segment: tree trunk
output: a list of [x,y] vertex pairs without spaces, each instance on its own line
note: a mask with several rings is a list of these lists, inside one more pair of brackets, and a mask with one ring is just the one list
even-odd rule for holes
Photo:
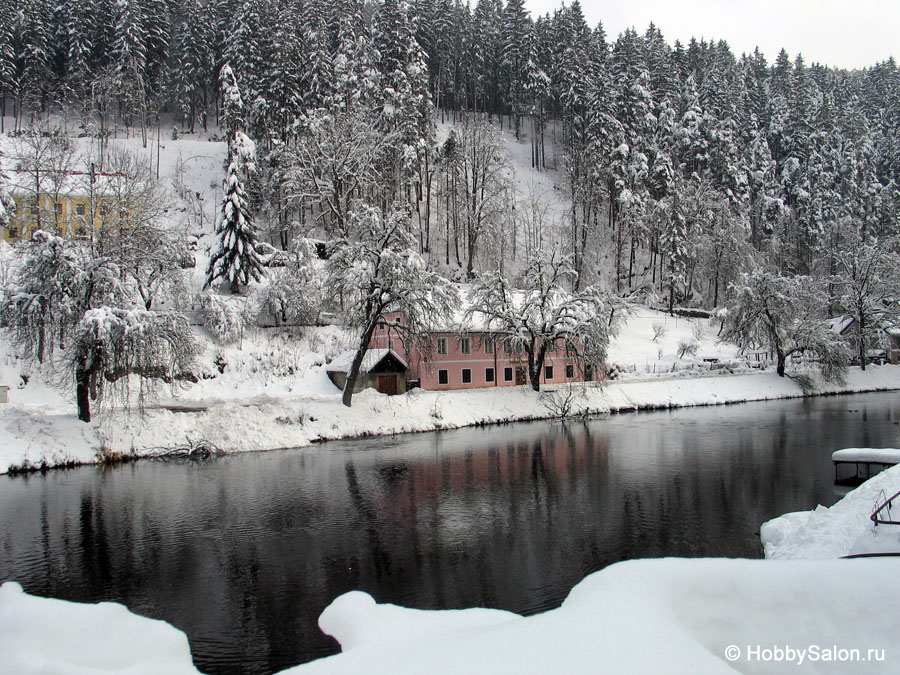
[[866,354],[865,331],[865,323],[863,317],[858,317],[857,325],[858,329],[859,357],[860,366],[862,370],[866,370]]
[[351,407],[353,392],[358,378],[361,365],[369,346],[369,343],[374,332],[380,313],[375,313],[361,336],[359,346],[347,374],[342,396],[342,404],[348,407]]
[[76,386],[76,397],[78,412],[78,419],[87,423],[91,421],[90,398],[90,373],[80,368],[75,372]]
[[786,354],[781,350],[779,348],[776,352],[777,356],[777,364],[776,371],[779,377],[785,377]]
[[528,359],[529,378],[532,389],[538,393],[540,390],[540,377],[546,353],[546,346],[542,344],[535,356],[533,348],[527,351]]

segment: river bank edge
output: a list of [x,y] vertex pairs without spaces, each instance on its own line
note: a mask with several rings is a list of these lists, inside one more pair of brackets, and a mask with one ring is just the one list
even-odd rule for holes
[[341,405],[340,394],[242,400],[171,401],[164,407],[147,410],[142,414],[119,410],[105,413],[89,425],[78,421],[74,413],[62,413],[38,406],[3,405],[0,411],[0,473],[18,473],[172,455],[187,456],[299,448],[326,441],[423,432],[565,417],[583,417],[639,411],[893,390],[900,389],[900,366],[884,365],[850,369],[843,384],[816,382],[812,388],[793,378],[780,378],[773,372],[702,377],[659,378],[610,382],[599,385],[553,387],[538,393],[526,387],[435,392],[416,390],[393,398],[368,389],[354,396],[352,408]]

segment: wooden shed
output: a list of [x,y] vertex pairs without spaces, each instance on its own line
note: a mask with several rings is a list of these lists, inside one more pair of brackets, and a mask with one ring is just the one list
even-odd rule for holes
[[[367,388],[373,388],[382,393],[393,395],[405,393],[407,389],[407,379],[408,365],[406,361],[392,349],[378,348],[371,348],[367,351],[360,368],[360,373],[354,388],[354,394]],[[343,390],[349,370],[356,352],[352,350],[339,355],[325,367],[331,381],[340,389]]]

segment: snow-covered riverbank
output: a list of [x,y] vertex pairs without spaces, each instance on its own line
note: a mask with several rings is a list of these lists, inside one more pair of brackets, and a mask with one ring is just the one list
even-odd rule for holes
[[[784,514],[763,524],[760,531],[766,557],[770,559],[820,559],[872,553],[900,553],[900,525],[874,525],[870,518],[876,503],[881,504],[900,490],[900,464],[878,474],[847,494],[844,498],[829,508],[818,506],[814,510]],[[898,520],[898,511],[894,510],[893,520]]]
[[[445,392],[414,391],[393,398],[368,390],[354,397],[353,408],[341,406],[339,393],[272,396],[258,395],[250,399],[179,399],[180,411],[165,409],[148,410],[143,417],[114,412],[89,425],[77,421],[73,412],[32,401],[25,404],[10,403],[0,407],[0,473],[20,467],[49,467],[100,461],[101,454],[139,457],[156,455],[160,450],[207,442],[226,453],[306,446],[323,440],[425,431],[553,417],[568,406],[569,412],[612,413],[632,410],[721,404],[804,396],[796,381],[765,372],[751,374],[612,382],[602,387],[593,386],[551,390],[537,394],[526,387]],[[816,394],[900,389],[900,366],[871,366],[865,371],[851,368],[844,385],[821,385]]]

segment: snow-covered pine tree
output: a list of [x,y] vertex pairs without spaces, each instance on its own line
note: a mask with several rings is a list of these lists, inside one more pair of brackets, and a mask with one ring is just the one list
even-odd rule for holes
[[135,112],[140,113],[142,126],[146,112],[146,35],[141,20],[141,8],[136,0],[115,0],[114,5],[115,16],[113,30],[112,58],[114,83],[118,92],[120,112],[124,114],[127,122]]
[[145,77],[148,94],[148,98],[164,100],[164,84],[163,79],[168,58],[172,39],[172,23],[169,10],[170,4],[165,0],[139,0],[139,7],[141,23],[144,36]]
[[219,77],[222,95],[222,107],[221,122],[230,139],[239,131],[243,131],[245,127],[245,108],[243,98],[234,73],[229,63],[225,63],[221,69]]
[[11,81],[11,90],[16,100],[17,123],[21,122],[27,109],[39,111],[45,102],[53,81],[52,62],[53,44],[49,5],[39,0],[25,0],[14,7],[10,29],[10,38],[14,60]]
[[252,162],[255,155],[255,149],[251,140],[242,131],[237,131],[229,145],[229,161],[223,186],[223,199],[216,229],[217,247],[210,257],[207,273],[206,286],[210,286],[217,278],[229,282],[231,291],[236,294],[252,280],[259,281],[264,274],[262,262],[256,250],[257,239],[255,226],[249,210],[244,184],[247,164]]
[[252,280],[258,281],[264,274],[262,263],[256,250],[257,237],[255,225],[250,213],[246,185],[248,179],[255,170],[256,160],[256,144],[243,132],[244,116],[244,107],[241,93],[229,64],[225,64],[220,73],[223,101],[223,121],[228,131],[228,146],[226,174],[223,184],[223,197],[216,230],[217,247],[209,259],[206,283],[207,288],[219,277],[229,282],[232,293],[237,293]]
[[175,46],[170,75],[171,93],[180,121],[181,128],[193,133],[198,120],[206,127],[206,114],[209,101],[209,91],[214,88],[214,80],[211,76],[214,68],[214,48],[215,36],[213,28],[205,18],[210,9],[196,0],[187,0],[182,6],[183,14],[179,21],[174,38]]
[[532,34],[532,25],[529,13],[524,6],[524,0],[508,0],[502,16],[500,45],[502,84],[505,107],[508,114],[512,116],[516,138],[519,139],[521,118],[525,111],[525,88],[528,75],[528,67]]

